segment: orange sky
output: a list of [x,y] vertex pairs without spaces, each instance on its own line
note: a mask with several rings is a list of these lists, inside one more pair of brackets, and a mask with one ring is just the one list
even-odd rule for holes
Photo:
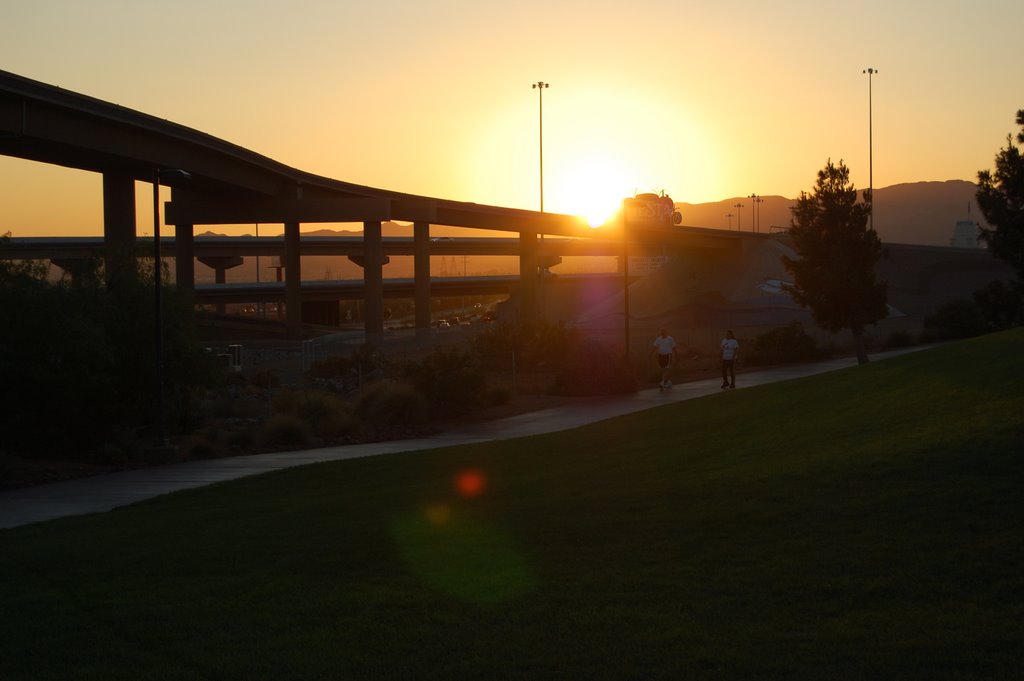
[[[809,188],[828,158],[845,160],[859,189],[868,186],[868,77],[861,72],[870,65],[880,72],[872,78],[874,186],[926,180],[975,179],[978,169],[989,168],[1024,102],[1019,76],[1020,48],[1001,28],[1024,24],[1024,6],[1017,0],[996,0],[973,3],[791,2],[583,1],[384,0],[372,3],[179,0],[170,6],[117,0],[14,0],[0,27],[0,68],[187,125],[301,169],[342,180],[417,194],[523,208],[539,208],[539,97],[531,84],[543,79],[545,209],[585,215],[607,210],[635,191],[666,191],[677,201],[700,202],[754,194],[794,196]],[[100,178],[95,175],[0,157],[0,230],[22,235],[101,234]],[[152,228],[147,216],[149,185],[139,185],[139,234]]]

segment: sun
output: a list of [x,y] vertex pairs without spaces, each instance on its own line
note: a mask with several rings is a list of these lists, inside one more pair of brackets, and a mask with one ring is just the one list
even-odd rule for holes
[[563,213],[583,216],[592,227],[602,226],[618,211],[623,199],[631,194],[623,165],[609,157],[589,156],[575,159],[558,172],[550,189],[552,209]]

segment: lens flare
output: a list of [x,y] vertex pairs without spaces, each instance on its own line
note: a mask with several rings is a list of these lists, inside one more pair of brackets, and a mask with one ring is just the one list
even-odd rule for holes
[[451,507],[446,504],[440,503],[428,505],[425,511],[426,516],[429,522],[434,525],[442,525],[448,523],[451,517]]
[[510,532],[486,518],[477,516],[453,505],[442,523],[424,522],[420,512],[400,515],[393,520],[390,529],[396,547],[413,575],[430,587],[466,602],[486,606],[511,602],[535,590],[538,578],[534,565]]
[[457,473],[455,477],[455,489],[459,496],[467,499],[476,498],[482,495],[486,489],[487,485],[487,480],[485,474],[478,469],[466,469]]

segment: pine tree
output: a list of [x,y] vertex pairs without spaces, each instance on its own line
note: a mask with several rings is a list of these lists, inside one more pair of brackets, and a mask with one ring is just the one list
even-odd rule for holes
[[833,333],[849,328],[854,338],[859,363],[866,363],[868,359],[863,336],[865,327],[887,316],[887,283],[876,281],[875,266],[881,254],[881,243],[876,232],[867,227],[871,209],[870,198],[865,192],[864,203],[857,203],[857,192],[849,180],[849,170],[841,160],[837,167],[829,160],[825,168],[819,171],[816,185],[812,195],[802,191],[793,210],[792,224],[789,232],[799,259],[783,258],[785,268],[793,278],[793,284],[787,288],[797,303],[811,310],[814,320],[821,328]]
[[[1011,265],[1016,271],[1019,285],[1024,285],[1024,157],[1012,141],[1012,135],[1007,135],[1007,148],[1000,150],[995,159],[995,173],[985,170],[978,172],[979,185],[976,196],[978,204],[987,221],[994,229],[982,228],[981,236],[988,244],[993,254]],[[1018,111],[1016,121],[1023,128],[1016,138],[1019,143],[1024,144],[1024,109]]]

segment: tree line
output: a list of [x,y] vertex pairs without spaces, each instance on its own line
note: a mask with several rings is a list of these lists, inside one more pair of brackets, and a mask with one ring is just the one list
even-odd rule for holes
[[[864,340],[864,329],[887,316],[887,283],[876,279],[876,264],[881,255],[881,242],[875,230],[868,226],[872,208],[870,191],[863,192],[863,201],[858,202],[856,189],[849,179],[849,170],[841,160],[837,166],[829,159],[811,192],[801,192],[794,208],[790,232],[798,258],[783,258],[785,268],[794,280],[788,289],[796,303],[809,309],[818,327],[833,333],[848,329],[853,336],[859,364],[869,361]],[[975,294],[975,302],[993,327],[1015,326],[1023,321],[1024,281],[1024,158],[1008,134],[1007,145],[996,154],[995,171],[979,170],[978,204],[991,228],[982,228],[980,235],[995,256],[1009,263],[1016,271],[1016,280],[1008,288],[997,282]],[[1024,112],[1024,108],[1017,112],[1017,124],[1023,127],[1016,141],[1024,145]]]

